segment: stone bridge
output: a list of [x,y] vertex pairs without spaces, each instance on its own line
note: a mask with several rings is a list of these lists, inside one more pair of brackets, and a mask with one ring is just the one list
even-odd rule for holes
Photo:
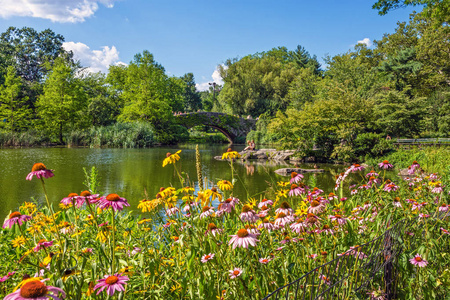
[[176,121],[178,124],[188,128],[201,125],[208,126],[216,129],[223,133],[231,143],[240,142],[244,142],[247,135],[251,130],[256,128],[256,119],[246,119],[223,113],[209,112],[193,112],[191,113],[184,113],[176,116]]

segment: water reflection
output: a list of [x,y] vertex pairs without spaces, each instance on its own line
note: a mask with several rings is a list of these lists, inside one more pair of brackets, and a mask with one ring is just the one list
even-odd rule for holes
[[[165,147],[161,148],[141,149],[100,149],[78,148],[44,148],[22,149],[0,149],[0,162],[2,166],[2,174],[0,178],[0,217],[4,217],[10,210],[16,210],[19,205],[33,197],[40,203],[45,201],[39,180],[25,181],[26,176],[35,162],[43,162],[50,169],[54,169],[55,177],[46,180],[46,187],[50,197],[50,201],[56,204],[64,197],[73,192],[78,193],[87,188],[82,184],[85,180],[83,168],[90,169],[93,165],[97,168],[100,176],[101,192],[106,193],[116,193],[128,199],[131,205],[131,209],[135,209],[139,201],[144,198],[144,189],[148,192],[149,197],[156,195],[160,188],[172,185],[178,188],[179,182],[172,166],[161,167],[166,153],[182,149],[180,164],[183,171],[190,175],[190,180],[196,181],[195,156],[195,145],[186,145],[178,148]],[[288,178],[275,174],[274,170],[292,165],[284,162],[278,163],[263,161],[247,161],[234,164],[238,180],[235,185],[234,193],[240,198],[253,197],[263,197],[269,186]],[[200,148],[204,177],[213,182],[223,179],[229,180],[232,175],[228,162],[215,160],[214,156],[220,155],[226,150],[227,146],[219,146],[201,145]],[[319,174],[305,174],[305,181],[312,179],[327,193],[333,191],[334,185],[334,175],[338,174],[344,170],[344,166],[328,165],[318,165],[326,171]],[[299,164],[300,168],[313,168],[315,164]],[[243,147],[237,146],[233,150],[240,151]]]

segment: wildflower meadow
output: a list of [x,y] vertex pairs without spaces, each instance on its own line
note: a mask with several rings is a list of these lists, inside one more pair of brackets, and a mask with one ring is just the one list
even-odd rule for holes
[[[244,198],[232,191],[240,179],[233,171],[235,159],[239,158],[239,153],[229,150],[221,158],[230,164],[232,177],[213,182],[203,177],[200,154],[197,153],[197,174],[185,174],[178,164],[184,154],[180,151],[162,158],[162,167],[174,168],[175,185],[162,187],[159,192],[140,201],[138,207],[131,207],[125,196],[112,193],[102,195],[94,171],[77,191],[67,191],[68,196],[61,200],[58,208],[52,206],[45,188],[55,176],[64,176],[53,171],[42,163],[36,163],[29,174],[23,174],[23,180],[41,180],[42,189],[36,191],[36,198],[43,201],[25,202],[5,218],[0,236],[1,261],[0,268],[0,296],[8,300],[23,299],[262,299],[273,291],[338,256],[347,255],[355,261],[367,259],[367,253],[359,246],[375,238],[399,220],[413,220],[401,240],[404,247],[397,260],[396,299],[444,299],[450,294],[450,232],[449,219],[441,216],[449,212],[450,168],[444,174],[428,173],[415,160],[409,167],[408,176],[389,178],[385,175],[397,167],[385,160],[372,167],[354,164],[337,176],[335,190],[323,191],[311,181],[305,182],[302,174],[292,172],[290,178],[271,185],[257,198]],[[348,298],[386,299],[384,282],[374,279],[366,284],[363,291]],[[319,274],[314,283],[332,286],[335,282],[324,274]],[[344,283],[344,288],[351,289],[352,275]],[[334,299],[341,299],[338,290]]]

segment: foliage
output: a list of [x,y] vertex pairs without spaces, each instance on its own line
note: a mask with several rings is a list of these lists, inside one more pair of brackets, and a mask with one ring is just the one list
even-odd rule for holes
[[16,72],[13,66],[8,66],[7,73],[4,84],[0,86],[0,127],[7,129],[12,133],[15,132],[20,131],[27,127],[30,119],[31,110],[26,105],[27,97],[20,97],[22,83],[20,79],[16,76]]
[[[342,294],[366,280],[357,275],[364,271],[372,250],[363,245],[377,237],[391,225],[401,220],[416,220],[394,243],[402,247],[397,265],[396,283],[399,298],[442,299],[448,294],[448,268],[450,256],[448,228],[448,219],[437,219],[437,208],[447,207],[450,173],[429,175],[416,165],[411,176],[415,180],[407,181],[399,179],[385,180],[383,170],[369,177],[360,165],[353,165],[336,180],[336,188],[340,193],[354,184],[359,187],[349,197],[340,199],[331,191],[323,191],[316,187],[304,185],[294,173],[291,180],[283,181],[264,192],[260,200],[239,198],[233,192],[233,174],[200,191],[193,188],[196,184],[178,167],[179,151],[165,158],[174,169],[174,178],[181,182],[161,189],[155,197],[146,197],[137,205],[144,215],[139,216],[110,205],[126,204],[128,200],[116,194],[87,196],[98,191],[98,174],[94,168],[89,174],[85,169],[87,191],[81,196],[71,194],[61,201],[61,209],[55,214],[50,206],[27,202],[21,205],[17,211],[7,216],[0,237],[0,249],[3,253],[0,268],[2,279],[1,297],[8,294],[21,283],[23,273],[48,278],[47,284],[62,288],[70,299],[106,299],[106,291],[100,292],[96,286],[100,279],[117,273],[127,277],[126,283],[109,298],[128,299],[260,299],[277,289],[339,256],[348,256],[347,264],[339,266],[339,272],[315,273],[314,281],[330,285],[343,277],[342,289],[336,290],[334,296],[340,298]],[[374,291],[385,294],[384,285],[378,273],[373,275],[360,292],[365,296]],[[11,218],[28,214],[31,218],[20,224],[11,224]],[[297,292],[307,295],[315,286],[309,284]],[[421,267],[411,262],[419,254],[425,266]],[[357,172],[363,179],[359,182],[347,175]],[[49,243],[44,250],[36,247],[44,239]],[[237,238],[246,238],[247,242],[235,243]],[[51,184],[51,179],[45,179],[45,184]],[[297,185],[289,187],[296,179]],[[229,161],[233,171],[233,159]],[[109,284],[116,282],[110,277]]]

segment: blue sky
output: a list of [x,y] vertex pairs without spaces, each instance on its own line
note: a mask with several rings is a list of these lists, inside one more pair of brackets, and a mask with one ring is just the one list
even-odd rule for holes
[[66,42],[65,47],[73,51],[82,64],[94,71],[106,71],[109,64],[129,63],[135,54],[147,49],[153,54],[157,62],[163,65],[169,75],[180,76],[188,72],[193,72],[199,89],[203,89],[213,80],[220,82],[215,70],[217,65],[229,58],[240,57],[284,45],[289,49],[293,49],[300,44],[312,55],[317,55],[320,61],[327,55],[334,55],[347,52],[359,41],[371,41],[381,39],[384,33],[393,33],[398,21],[408,21],[412,8],[395,10],[384,16],[380,16],[371,7],[375,1],[350,0],[319,0],[315,1],[289,0],[231,0],[227,1],[177,0],[2,0],[0,12],[0,32],[4,32],[9,26],[21,27],[28,26],[40,31],[49,28],[65,37]]

